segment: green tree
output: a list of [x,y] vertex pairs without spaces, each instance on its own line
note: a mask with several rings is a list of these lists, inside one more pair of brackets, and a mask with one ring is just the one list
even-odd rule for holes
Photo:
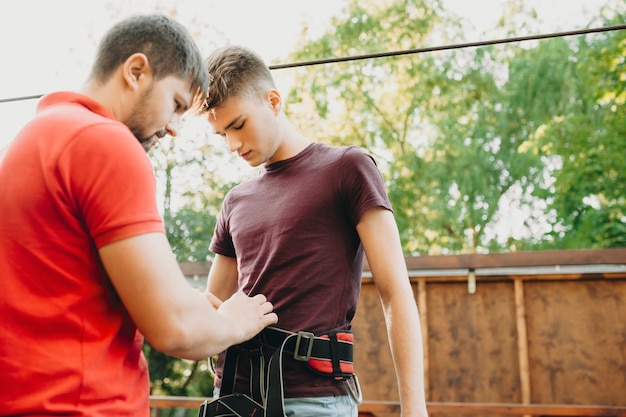
[[[405,251],[409,254],[463,253],[485,250],[490,243],[483,237],[486,226],[493,222],[502,197],[511,187],[523,179],[532,180],[530,172],[541,162],[533,155],[519,155],[516,150],[525,139],[522,135],[513,136],[499,129],[510,128],[502,123],[506,103],[498,86],[498,73],[505,65],[491,47],[474,51],[458,51],[363,60],[300,70],[291,92],[289,111],[310,136],[329,143],[360,145],[376,156],[387,183]],[[333,22],[334,30],[318,40],[303,46],[291,59],[304,60],[334,55],[346,56],[385,51],[414,49],[445,38],[444,33],[455,39],[456,23],[447,18],[439,3],[422,0],[399,0],[368,6],[353,2],[346,12],[346,16]],[[315,121],[310,118],[314,110],[319,116]]]
[[[565,239],[554,240],[573,227],[568,217],[575,216],[582,232],[592,239],[599,239],[597,230],[608,227],[610,237],[595,243],[569,235],[578,247],[613,245],[623,234],[623,225],[614,221],[623,217],[623,199],[613,193],[606,210],[582,221],[578,213],[582,208],[563,204],[571,198],[570,187],[580,187],[582,183],[565,185],[567,169],[557,175],[563,197],[551,190],[551,167],[560,155],[552,145],[553,155],[529,146],[567,113],[572,121],[577,119],[588,128],[620,138],[620,111],[594,112],[595,121],[589,118],[579,98],[605,89],[590,77],[572,85],[573,76],[581,72],[579,61],[599,74],[610,71],[615,79],[611,85],[617,88],[624,71],[617,64],[596,66],[598,60],[618,60],[623,66],[623,52],[615,43],[611,50],[599,43],[575,46],[571,39],[557,38],[538,42],[361,60],[303,68],[297,72],[289,97],[288,114],[311,137],[327,143],[362,146],[375,156],[386,180],[406,254],[464,253],[539,248],[545,244],[572,247]],[[458,25],[447,17],[439,3],[422,0],[395,0],[374,5],[351,2],[342,15],[332,22],[333,29],[319,39],[304,44],[290,59],[297,61],[413,49],[426,45],[433,39],[458,39]],[[507,220],[508,206],[514,202],[530,213],[525,219],[526,233],[502,241],[494,238],[494,230]],[[512,20],[531,28],[535,14],[514,0],[503,17],[502,27]],[[618,141],[607,151],[616,153],[602,156],[603,164],[594,166],[615,178],[615,168],[608,162],[624,155]],[[604,200],[606,194],[581,195],[579,206]],[[585,187],[598,187],[595,176],[586,176]],[[589,157],[595,151],[587,147],[579,150]],[[615,108],[621,98],[617,97],[605,109]],[[570,125],[580,135],[585,129]],[[574,165],[570,173],[581,172]]]
[[[624,163],[626,152],[626,44],[626,31],[621,30],[581,37],[571,44],[576,53],[568,61],[560,63],[559,72],[566,81],[562,89],[568,93],[559,100],[555,101],[551,119],[544,122],[533,137],[533,142],[544,156],[550,159],[555,167],[552,173],[555,180],[546,187],[537,189],[536,195],[549,200],[548,208],[556,214],[555,226],[539,247],[580,248],[626,247],[626,197]],[[625,23],[626,15],[617,14],[614,19],[603,22],[606,26]],[[546,86],[528,85],[529,90],[543,90]]]

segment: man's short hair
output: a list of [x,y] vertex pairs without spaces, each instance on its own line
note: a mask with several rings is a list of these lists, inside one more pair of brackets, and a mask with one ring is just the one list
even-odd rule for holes
[[91,77],[99,82],[105,82],[124,61],[135,53],[142,53],[147,57],[156,81],[171,75],[190,81],[192,90],[196,93],[194,99],[203,101],[209,84],[208,74],[198,47],[188,31],[183,25],[168,16],[158,14],[138,15],[127,18],[114,25],[102,38],[97,49],[96,56],[91,73]]
[[206,65],[209,73],[210,81],[209,91],[205,102],[201,109],[202,112],[207,112],[223,104],[227,100],[234,96],[245,96],[262,98],[269,89],[276,88],[275,83],[269,68],[258,54],[247,48],[235,45],[220,48],[211,53],[206,60]]

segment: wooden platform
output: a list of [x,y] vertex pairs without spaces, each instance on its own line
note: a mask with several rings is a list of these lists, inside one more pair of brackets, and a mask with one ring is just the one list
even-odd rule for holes
[[[429,417],[453,415],[479,415],[488,416],[492,415],[507,416],[583,416],[626,417],[626,407],[619,407],[591,405],[571,405],[537,404],[491,403],[455,403],[431,402],[427,405]],[[359,408],[359,417],[374,417],[378,415],[399,415],[400,409],[399,402],[365,402]]]
[[[476,415],[523,416],[584,417],[588,416],[603,417],[626,417],[626,407],[598,405],[535,404],[495,403],[457,403],[429,402],[427,405],[430,417],[453,415]],[[199,407],[201,403],[207,399],[202,397],[184,397],[150,396],[150,404],[152,408],[172,408],[195,409]],[[367,401],[359,406],[359,417],[375,417],[381,415],[400,415],[400,406],[398,402],[386,401]]]

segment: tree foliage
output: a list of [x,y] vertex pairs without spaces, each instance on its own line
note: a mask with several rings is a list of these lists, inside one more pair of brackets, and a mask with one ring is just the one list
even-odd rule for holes
[[[545,157],[555,161],[554,181],[550,186],[538,189],[536,195],[549,201],[548,209],[556,213],[555,228],[545,237],[549,245],[561,248],[601,248],[626,246],[626,176],[624,171],[626,148],[626,31],[618,31],[579,38],[572,46],[577,53],[561,64],[558,72],[564,74],[569,94],[557,103],[551,118],[543,123],[531,139]],[[610,24],[624,24],[625,16],[617,16]]]
[[[598,129],[619,138],[619,117],[613,117],[610,131],[598,112],[586,113],[580,103],[590,103],[586,96],[604,90],[599,77],[585,76],[581,66],[591,69],[599,59],[624,59],[617,40],[601,45],[595,41],[584,47],[587,38],[583,37],[578,45],[563,38],[543,40],[536,45],[493,46],[439,53],[417,54],[354,61],[299,69],[289,96],[289,115],[311,137],[327,143],[362,146],[376,156],[387,183],[406,254],[466,253],[548,247],[570,247],[563,232],[584,226],[580,218],[575,224],[566,217],[576,213],[576,207],[563,204],[572,197],[569,189],[559,189],[564,196],[546,194],[553,183],[565,180],[567,170],[556,172],[550,169],[560,151],[550,154],[529,145],[556,120],[575,123],[569,126],[583,137]],[[319,39],[304,45],[290,57],[295,61],[344,56],[357,56],[375,52],[416,49],[434,39],[442,40],[441,32],[453,37],[456,23],[446,18],[438,3],[425,0],[399,0],[372,5],[353,2],[344,15],[331,22],[334,29]],[[612,208],[610,213],[595,217],[580,232],[600,241],[593,244],[568,233],[579,247],[589,244],[594,247],[611,246],[624,228],[623,213]],[[513,203],[526,209],[522,232],[499,240],[496,231],[514,219],[508,208]],[[618,79],[624,75],[620,67],[603,65],[597,74],[609,71]],[[581,139],[579,153],[586,155],[593,150]],[[593,231],[607,226],[612,232],[601,238]],[[596,164],[595,169],[614,173],[606,164]],[[582,205],[590,196],[578,195],[576,204]],[[603,38],[613,39],[621,35],[608,32]],[[528,13],[519,4],[511,10]],[[625,154],[614,146],[615,156]],[[614,200],[624,199],[618,190]],[[594,179],[593,174],[586,181],[590,186]],[[594,150],[602,154],[606,148]]]

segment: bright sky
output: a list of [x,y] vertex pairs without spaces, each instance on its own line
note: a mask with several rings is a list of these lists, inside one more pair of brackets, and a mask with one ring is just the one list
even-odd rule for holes
[[[0,28],[0,56],[2,60],[2,76],[0,80],[0,99],[43,94],[54,90],[79,88],[86,76],[93,57],[95,44],[112,23],[127,15],[142,12],[177,10],[177,19],[192,29],[203,53],[207,53],[217,46],[228,43],[239,43],[257,50],[269,64],[283,62],[286,55],[293,49],[302,26],[306,24],[313,35],[320,34],[328,28],[330,16],[339,14],[346,0],[65,0],[0,0],[0,14],[2,21]],[[604,0],[526,0],[526,4],[536,7],[543,33],[581,29],[589,23],[590,16],[595,14]],[[467,30],[465,42],[489,39],[488,30],[495,26],[505,0],[443,0],[446,7],[466,20],[474,30]],[[36,100],[0,103],[0,148],[4,147],[33,114]],[[515,33],[521,36],[531,33]]]

